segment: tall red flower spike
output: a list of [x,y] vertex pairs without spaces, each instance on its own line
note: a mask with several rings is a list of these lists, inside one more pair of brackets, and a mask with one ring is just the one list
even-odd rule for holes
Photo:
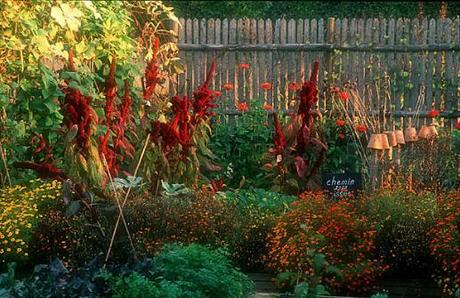
[[309,141],[310,135],[312,129],[313,123],[312,107],[318,100],[317,75],[318,77],[319,62],[315,61],[311,75],[310,80],[305,82],[297,93],[297,97],[300,101],[299,105],[298,114],[301,117],[302,123],[297,135],[297,144],[296,149],[299,155],[303,154]]
[[105,95],[106,101],[104,111],[105,111],[106,123],[108,124],[110,123],[113,110],[114,99],[115,99],[117,92],[117,86],[115,78],[116,57],[113,57],[111,62],[109,74],[106,80],[105,85]]
[[[79,90],[68,86],[63,89],[65,94],[64,109],[64,124],[70,129],[73,125],[78,125],[78,133],[76,137],[76,142],[80,148],[88,148],[90,138],[92,133],[91,126],[95,116],[94,115],[90,105],[91,98],[83,95]],[[69,69],[72,71],[76,71],[76,67],[73,60],[73,53],[72,49],[69,53]]]
[[144,77],[145,75],[145,82],[144,99],[148,101],[150,100],[159,81],[158,55],[159,47],[159,40],[157,37],[155,40],[153,55],[153,57],[147,64],[147,68],[146,66]]
[[[212,77],[215,71],[216,64],[214,60],[211,65],[206,79],[202,85],[197,88],[193,93],[193,101],[187,96],[175,96],[171,99],[173,115],[169,123],[162,123],[156,120],[152,124],[151,139],[156,145],[161,143],[163,152],[167,156],[173,147],[179,144],[183,147],[182,150],[186,150],[191,145],[193,136],[195,129],[201,122],[206,120],[214,114],[210,110],[215,107],[214,100],[218,95],[216,92],[209,89]],[[192,109],[193,114],[189,113]]]
[[282,131],[280,123],[278,117],[276,113],[273,114],[274,119],[275,133],[274,139],[275,151],[276,154],[282,154],[284,151],[286,147],[286,144],[285,137]]
[[214,59],[213,61],[205,81],[193,94],[193,113],[194,111],[193,124],[195,125],[201,120],[205,121],[214,114],[210,110],[216,107],[214,101],[217,94],[213,91],[208,89],[213,75],[215,71],[216,63]]

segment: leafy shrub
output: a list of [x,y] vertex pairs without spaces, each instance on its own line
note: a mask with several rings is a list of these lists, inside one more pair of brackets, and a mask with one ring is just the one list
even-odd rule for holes
[[458,130],[451,133],[448,129],[438,128],[439,136],[434,140],[422,140],[415,142],[413,147],[409,146],[405,147],[402,151],[401,158],[401,181],[406,182],[407,175],[412,175],[414,184],[413,189],[433,191],[433,190],[442,191],[456,190],[460,186],[458,176],[458,165],[460,162],[460,156],[457,137],[459,136]]
[[252,101],[248,111],[241,114],[232,122],[228,119],[221,120],[213,124],[213,133],[210,145],[213,152],[219,157],[219,161],[223,167],[232,171],[229,175],[228,187],[238,187],[244,176],[245,182],[244,186],[249,186],[262,187],[264,183],[263,178],[261,158],[271,145],[271,129],[268,125],[268,114],[257,102]]
[[377,222],[376,226],[377,232],[375,242],[377,248],[380,254],[384,259],[386,263],[390,265],[392,270],[397,271],[423,272],[431,267],[432,261],[430,257],[429,246],[430,240],[427,234],[430,229],[434,226],[437,216],[436,199],[434,195],[430,193],[424,193],[418,194],[403,190],[387,190],[383,189],[372,195],[369,200],[368,211],[368,216]]
[[[100,108],[104,100],[100,90],[104,90],[103,77],[107,70],[104,65],[115,56],[122,74],[118,79],[136,76],[142,68],[142,63],[132,63],[142,57],[148,58],[152,56],[153,40],[150,35],[161,36],[161,47],[158,54],[159,61],[158,70],[163,76],[166,71],[173,74],[178,65],[177,48],[171,40],[172,33],[164,27],[168,21],[177,22],[172,9],[163,5],[162,1],[148,2],[141,1],[129,2],[97,1],[93,2],[41,2],[15,1],[1,2],[0,9],[3,13],[0,17],[0,32],[5,38],[0,41],[0,48],[5,49],[1,54],[0,67],[2,74],[0,78],[0,106],[8,119],[2,116],[2,129],[0,136],[3,145],[8,152],[14,152],[8,162],[20,160],[30,160],[33,156],[29,139],[36,133],[42,135],[53,147],[53,152],[58,158],[63,156],[61,126],[65,113],[62,105],[64,94],[61,88],[64,78],[70,87],[78,89],[86,96],[90,96],[98,114],[102,112]],[[79,73],[67,72],[64,65],[72,48],[77,58]],[[133,103],[138,110],[144,104],[136,99]],[[161,110],[160,105],[155,105],[155,111]],[[67,79],[72,76],[71,84]],[[11,178],[16,178],[15,171]]]
[[273,140],[274,146],[269,149],[264,161],[264,169],[268,171],[267,175],[272,181],[272,190],[281,192],[298,194],[307,189],[311,189],[317,187],[317,183],[312,178],[317,178],[318,171],[324,160],[328,147],[321,138],[321,127],[317,121],[320,117],[320,113],[312,109],[318,100],[318,93],[317,80],[319,65],[319,61],[315,61],[311,72],[310,79],[304,82],[301,86],[297,86],[296,98],[299,102],[297,114],[293,115],[288,123],[282,127],[276,113],[274,115],[274,125],[275,131]]
[[329,263],[340,271],[342,278],[326,275],[321,277],[319,283],[326,285],[336,292],[365,292],[370,290],[373,283],[387,269],[380,260],[374,256],[375,250],[374,236],[376,232],[368,218],[359,214],[354,206],[346,201],[333,202],[329,201],[321,193],[305,193],[300,196],[300,199],[291,204],[291,210],[281,216],[269,238],[270,251],[268,255],[270,267],[279,272],[296,272],[300,274],[300,280],[306,280],[313,275],[313,259],[308,251],[314,251],[325,256]]
[[294,287],[294,296],[297,298],[302,298],[317,297],[320,295],[330,295],[328,289],[320,283],[322,279],[325,275],[334,276],[341,278],[341,274],[336,267],[330,265],[323,254],[318,254],[311,250],[307,252],[312,259],[312,273],[308,276],[304,276],[306,279],[299,283],[299,279],[302,277],[301,273],[293,272],[283,272],[277,275],[275,281],[278,287],[282,288],[285,287],[290,288]]
[[354,138],[352,136],[354,130],[351,125],[346,125],[344,120],[325,117],[322,121],[322,131],[325,139],[328,146],[328,150],[322,167],[322,171],[331,172],[335,172],[347,170],[350,171],[359,172],[361,168],[361,159],[358,153],[359,151],[359,144],[355,142]]
[[267,234],[273,229],[277,217],[288,209],[289,204],[297,198],[293,196],[288,196],[274,192],[258,189],[245,190],[241,189],[234,192],[225,192],[225,200],[230,204],[236,206],[238,217],[238,224],[233,236],[235,241],[232,244],[232,253],[234,258],[239,264],[247,269],[260,269],[264,267],[263,257],[268,253],[266,242]]
[[232,267],[229,260],[223,251],[214,251],[200,245],[194,244],[187,246],[167,245],[154,260],[157,274],[167,281],[178,283],[184,288],[194,293],[194,297],[248,297],[253,290],[253,284],[244,274]]
[[144,198],[137,198],[130,201],[125,209],[125,217],[128,222],[134,240],[139,249],[150,253],[154,253],[166,243],[179,242],[188,244],[194,242],[216,246],[226,245],[226,240],[234,230],[235,218],[235,213],[233,208],[215,196],[212,191],[203,187],[202,189],[194,189],[191,194],[180,194],[176,196],[162,197],[155,197],[148,200]]
[[439,200],[440,217],[432,228],[429,233],[432,239],[430,243],[430,250],[432,255],[436,258],[438,265],[437,280],[443,291],[453,296],[454,292],[460,293],[460,206],[460,191],[457,191],[447,196],[443,197]]
[[39,180],[32,180],[28,185],[18,185],[11,187],[0,189],[0,265],[7,261],[26,259],[30,253],[29,244],[33,232],[37,227],[39,220],[42,216],[41,212],[61,195],[61,183],[56,181],[46,182]]

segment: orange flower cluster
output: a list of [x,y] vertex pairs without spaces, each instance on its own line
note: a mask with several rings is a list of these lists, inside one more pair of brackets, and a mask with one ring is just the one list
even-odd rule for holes
[[268,82],[263,82],[265,83],[261,83],[260,87],[262,87],[260,88],[267,91],[272,89],[272,84]]
[[305,279],[314,275],[312,258],[308,255],[307,251],[311,250],[325,255],[328,262],[339,269],[343,275],[340,280],[336,277],[324,276],[320,277],[322,283],[327,285],[335,291],[342,293],[361,293],[371,290],[375,282],[388,267],[382,264],[380,259],[374,257],[375,249],[374,238],[376,232],[366,216],[358,215],[356,208],[346,201],[332,202],[320,193],[304,193],[291,206],[291,210],[281,217],[269,238],[270,251],[268,257],[269,266],[279,272],[297,272],[303,275]]
[[247,112],[249,110],[249,106],[248,103],[244,102],[240,102],[242,103],[238,103],[237,109],[241,112]]
[[460,235],[459,231],[460,221],[460,191],[456,191],[445,198],[440,199],[438,203],[440,208],[445,213],[440,216],[441,220],[437,222],[433,229],[429,233],[432,238],[430,245],[431,252],[435,257],[439,263],[438,282],[444,292],[450,296],[454,296],[454,290],[460,287]]

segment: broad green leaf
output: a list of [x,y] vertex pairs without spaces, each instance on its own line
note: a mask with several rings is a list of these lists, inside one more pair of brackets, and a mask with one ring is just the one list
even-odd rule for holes
[[78,201],[72,201],[69,205],[66,211],[65,210],[65,215],[66,217],[70,217],[78,213],[78,212],[80,208],[80,202]]

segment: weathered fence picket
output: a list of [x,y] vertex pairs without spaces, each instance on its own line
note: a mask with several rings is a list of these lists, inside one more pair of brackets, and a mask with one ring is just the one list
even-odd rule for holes
[[[444,124],[453,126],[460,114],[459,89],[460,73],[460,17],[453,19],[354,19],[335,19],[273,20],[238,19],[180,20],[181,25],[178,30],[178,46],[186,72],[178,77],[178,87],[174,90],[181,90],[189,94],[204,78],[212,59],[216,59],[218,66],[212,85],[216,90],[222,90],[226,101],[219,106],[223,111],[235,112],[238,103],[254,99],[269,103],[278,110],[292,109],[295,104],[292,100],[294,93],[289,87],[289,83],[303,81],[310,76],[313,61],[320,60],[321,64],[319,76],[320,100],[317,107],[322,110],[330,110],[334,108],[330,99],[330,87],[350,83],[355,84],[361,94],[366,94],[370,104],[377,109],[385,105],[387,110],[395,113],[395,125],[403,124],[403,117],[410,115],[420,106],[422,119],[432,107],[442,111],[442,116],[449,120]],[[265,82],[272,84],[272,90],[263,90],[260,85]],[[225,83],[232,84],[236,89],[227,91],[222,88]],[[420,89],[424,90],[423,103],[417,103]],[[385,93],[382,87],[389,82],[390,87]],[[244,64],[250,64],[250,69],[243,68]]]

